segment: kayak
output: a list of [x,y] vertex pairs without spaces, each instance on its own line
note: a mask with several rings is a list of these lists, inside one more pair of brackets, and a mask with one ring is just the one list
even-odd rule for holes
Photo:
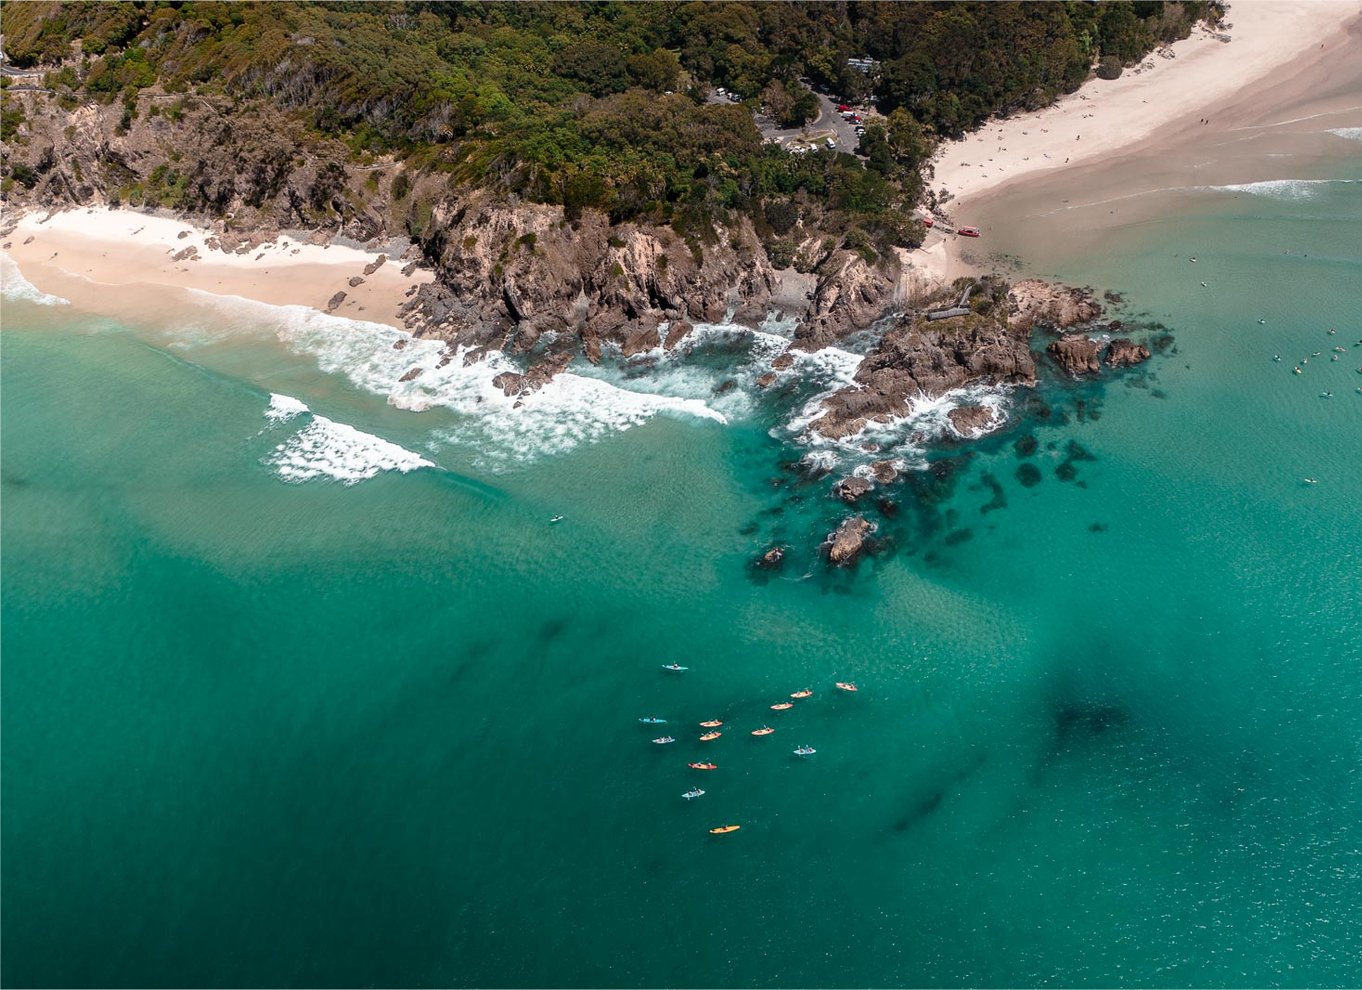
[[770,706],[771,710],[781,711],[793,708],[793,703],[789,702],[782,702]]
[[643,717],[639,718],[639,722],[646,724],[664,724],[668,721],[664,718],[654,717]]
[[710,834],[724,834],[737,831],[742,827],[739,825],[726,825],[710,829]]
[[711,741],[720,737],[722,733],[718,731],[712,731],[706,733],[699,737],[699,741]]
[[751,734],[755,736],[763,736],[771,734],[775,731],[772,727],[764,726],[757,730],[753,730]]
[[685,799],[690,800],[702,796],[706,793],[703,789],[696,788],[686,792],[682,795]]
[[715,720],[710,720],[699,723],[700,727],[707,728],[717,728],[724,724],[721,720],[713,719]]
[[798,748],[793,751],[794,755],[803,756],[809,756],[815,754],[816,750],[810,746],[805,745]]
[[717,765],[710,763],[697,763],[693,762],[688,764],[688,767],[698,770],[703,770],[708,771],[717,769]]
[[655,744],[668,744],[676,741],[674,737],[665,736],[651,740]]
[[811,697],[814,693],[809,689],[805,689],[800,691],[795,692],[790,695],[791,698],[799,699]]
[[673,672],[685,672],[690,668],[674,663],[661,665],[662,669]]
[[843,691],[855,693],[858,689],[855,684],[846,682],[836,682],[835,687]]

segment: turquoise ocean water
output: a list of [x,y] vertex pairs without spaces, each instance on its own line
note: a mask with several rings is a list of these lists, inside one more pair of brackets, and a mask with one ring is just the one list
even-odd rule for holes
[[[243,310],[230,333],[195,311],[151,328],[12,297],[5,301],[3,345],[3,979],[7,985],[1357,985],[1362,979],[1362,397],[1362,171],[1354,158],[1313,185],[1188,193],[1165,215],[1110,232],[1100,252],[1036,251],[1043,271],[1124,294],[1123,316],[1163,349],[1146,368],[1099,385],[1047,384],[1033,400],[1011,395],[1008,430],[934,458],[878,520],[889,549],[848,577],[810,565],[810,547],[838,516],[816,484],[781,466],[800,454],[768,432],[789,411],[731,399],[727,425],[689,414],[637,415],[634,428],[468,426],[475,416],[392,408],[346,375],[341,358],[279,343],[269,318]],[[420,457],[438,465],[344,484],[325,474]],[[775,539],[796,547],[783,574],[760,580],[747,561]],[[646,714],[667,717],[676,745],[652,746]],[[700,745],[698,721],[724,719],[722,739]],[[767,707],[806,686],[816,694],[785,713]],[[406,449],[373,446],[338,423]]]

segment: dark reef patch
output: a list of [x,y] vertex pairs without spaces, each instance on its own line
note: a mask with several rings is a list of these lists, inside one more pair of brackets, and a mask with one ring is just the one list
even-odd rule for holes
[[1027,434],[1018,438],[1014,445],[1014,449],[1015,453],[1018,458],[1025,458],[1033,456],[1039,448],[1039,442],[1034,434]]
[[1019,466],[1016,471],[1016,478],[1021,485],[1026,488],[1031,488],[1042,482],[1042,474],[1039,468],[1032,464],[1027,463]]
[[980,508],[981,515],[993,511],[1006,508],[1007,504],[1006,496],[1003,488],[994,475],[985,471],[981,476],[981,484],[992,492],[992,499]]

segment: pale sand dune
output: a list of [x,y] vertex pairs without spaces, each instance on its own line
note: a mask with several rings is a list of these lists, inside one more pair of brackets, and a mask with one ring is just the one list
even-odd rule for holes
[[[430,271],[417,269],[410,277],[400,274],[404,263],[393,256],[369,276],[363,272],[380,254],[338,245],[309,245],[287,236],[239,254],[208,245],[214,233],[179,220],[124,210],[98,208],[70,210],[48,216],[34,212],[22,217],[6,241],[6,252],[19,266],[25,277],[40,290],[57,294],[82,307],[97,310],[107,287],[171,287],[246,298],[277,305],[301,304],[323,310],[336,292],[346,292],[346,299],[333,311],[338,315],[401,326],[397,313],[411,287],[434,278]],[[192,246],[195,256],[173,259]],[[351,277],[363,278],[363,284],[353,287],[348,284]]]
[[948,207],[965,223],[969,223],[959,210],[982,194],[1022,178],[1080,164],[1089,164],[1138,145],[1158,130],[1174,124],[1197,125],[1203,116],[1214,121],[1215,108],[1233,99],[1242,89],[1293,64],[1325,53],[1320,50],[1341,42],[1350,22],[1362,17],[1362,4],[1353,0],[1240,0],[1231,6],[1225,18],[1232,40],[1226,44],[1200,29],[1171,47],[1174,59],[1152,54],[1141,64],[1154,66],[1137,73],[1133,67],[1116,80],[1093,79],[1046,110],[992,122],[961,140],[947,144],[937,156],[931,189],[947,189],[955,199]]

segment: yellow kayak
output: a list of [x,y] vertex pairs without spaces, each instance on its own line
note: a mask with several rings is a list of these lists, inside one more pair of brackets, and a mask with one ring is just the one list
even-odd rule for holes
[[699,737],[700,741],[711,741],[720,737],[722,733],[718,731],[713,731],[706,733]]
[[755,736],[763,736],[771,734],[776,730],[770,727],[763,727],[757,730],[753,730],[751,734]]
[[709,830],[710,834],[724,834],[737,831],[742,827],[735,824],[717,827]]
[[781,711],[790,709],[794,707],[792,702],[784,702],[780,703],[774,704],[769,707],[773,710]]
[[809,689],[805,689],[800,691],[792,693],[789,697],[799,699],[811,697],[814,693]]

